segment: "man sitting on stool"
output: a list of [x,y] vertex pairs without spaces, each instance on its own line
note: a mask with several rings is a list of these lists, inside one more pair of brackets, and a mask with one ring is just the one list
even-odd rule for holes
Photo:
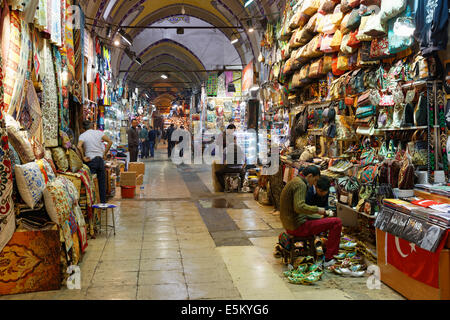
[[326,214],[325,208],[309,205],[306,202],[307,188],[316,184],[320,176],[320,171],[318,167],[314,166],[309,166],[301,172],[299,176],[292,179],[284,188],[281,194],[280,201],[280,218],[283,226],[290,235],[301,237],[306,237],[316,235],[329,230],[324,266],[327,267],[334,265],[336,261],[333,257],[338,254],[342,227],[342,221],[338,218],[325,218]]

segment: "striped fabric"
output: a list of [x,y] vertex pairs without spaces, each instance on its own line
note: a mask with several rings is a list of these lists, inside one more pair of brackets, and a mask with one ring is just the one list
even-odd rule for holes
[[7,36],[3,38],[2,45],[6,46],[7,60],[6,58],[4,70],[5,74],[4,83],[4,105],[3,110],[8,112],[13,96],[14,87],[19,67],[20,59],[20,49],[21,43],[20,26],[20,22],[18,18],[17,12],[11,11],[9,15],[9,22],[8,30],[2,34]]

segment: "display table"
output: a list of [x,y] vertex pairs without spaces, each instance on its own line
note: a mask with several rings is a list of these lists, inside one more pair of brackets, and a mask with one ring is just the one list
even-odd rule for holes
[[[380,271],[381,281],[407,298],[415,300],[445,300],[450,299],[450,241],[448,238],[436,260],[431,263],[431,266],[435,268],[438,263],[438,283],[437,288],[417,280],[409,276],[391,264],[387,262],[386,251],[387,253],[386,239],[388,238],[388,234],[377,228],[376,231],[376,236],[378,264]],[[415,190],[415,196],[426,199],[430,199],[446,203],[450,203],[449,198],[423,191]],[[410,254],[405,248],[396,243],[398,249],[405,257]],[[430,265],[430,261],[423,261],[423,265],[427,264]],[[413,251],[413,245],[411,247],[411,255]]]

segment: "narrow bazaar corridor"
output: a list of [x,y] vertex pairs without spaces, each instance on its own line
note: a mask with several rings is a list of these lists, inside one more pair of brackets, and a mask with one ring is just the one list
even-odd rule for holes
[[317,284],[310,286],[290,284],[282,273],[288,268],[272,254],[282,228],[279,217],[272,214],[273,207],[263,206],[254,200],[252,193],[213,193],[211,166],[176,166],[167,159],[167,152],[161,145],[154,160],[146,161],[145,189],[133,200],[120,200],[120,191],[112,202],[118,205],[116,212],[116,235],[111,231],[103,232],[95,239],[91,239],[81,262],[81,290],[70,290],[64,287],[60,290],[16,295],[4,296],[0,299],[139,299],[165,300],[204,299],[280,299],[284,300],[329,299],[349,300],[354,299],[402,299],[402,297],[383,284],[380,289],[369,290],[366,284],[368,277],[356,278],[341,277],[327,272]]

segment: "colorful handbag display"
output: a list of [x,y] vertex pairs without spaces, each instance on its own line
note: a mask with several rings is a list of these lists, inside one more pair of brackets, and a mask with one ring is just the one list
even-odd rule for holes
[[350,34],[345,34],[342,39],[340,48],[340,52],[344,54],[351,54],[357,51],[357,48],[355,48],[348,46],[348,42],[350,39]]
[[333,75],[338,76],[339,76],[345,73],[345,71],[339,70],[337,66],[338,64],[338,57],[336,54],[333,58],[332,67],[332,71]]
[[363,32],[365,31],[367,27],[366,27],[369,16],[361,16],[361,19],[358,31],[358,33],[356,36],[357,40],[362,41],[370,41],[374,38],[372,37],[367,35]]
[[401,13],[406,9],[407,1],[408,0],[402,0],[388,1],[384,0],[386,1],[381,1],[380,10],[380,17],[382,21],[386,21],[397,16]]
[[358,30],[354,30],[356,31],[350,32],[349,37],[349,41],[348,39],[347,45],[353,48],[359,48],[361,46],[361,42],[356,38],[356,36],[358,32]]
[[359,181],[362,183],[370,183],[374,182],[378,174],[379,164],[375,164],[377,165],[370,165],[365,167],[360,170],[359,175]]
[[312,78],[317,78],[323,75],[323,58],[316,60],[310,64],[309,73],[309,77]]
[[343,35],[344,35],[350,32],[351,30],[347,28],[349,17],[350,19],[350,14],[346,14],[342,20],[340,26],[340,30]]
[[349,60],[348,56],[341,54],[338,55],[337,66],[337,70],[343,71],[347,71],[350,69],[349,64]]
[[330,0],[321,0],[320,7],[319,5],[318,11],[319,13],[324,14],[332,13],[333,12],[336,5],[336,4],[334,1]]
[[330,55],[324,55],[323,60],[323,73],[325,74],[331,71],[332,71],[332,67],[333,57]]
[[320,6],[320,0],[305,0],[302,5],[300,11],[305,14],[309,16],[311,16],[317,12]]
[[[383,20],[382,22],[381,16],[379,13],[373,12],[369,15],[363,30],[362,32],[367,36],[374,37],[379,37],[383,36],[387,34],[387,25]],[[361,27],[360,30],[361,32]]]
[[311,17],[303,28],[303,29],[308,31],[309,32],[313,34],[315,33],[315,31],[317,20],[319,13],[316,13]]
[[341,0],[341,8],[340,8],[342,13],[344,14],[349,12],[353,9],[352,8],[349,4],[350,0]]

